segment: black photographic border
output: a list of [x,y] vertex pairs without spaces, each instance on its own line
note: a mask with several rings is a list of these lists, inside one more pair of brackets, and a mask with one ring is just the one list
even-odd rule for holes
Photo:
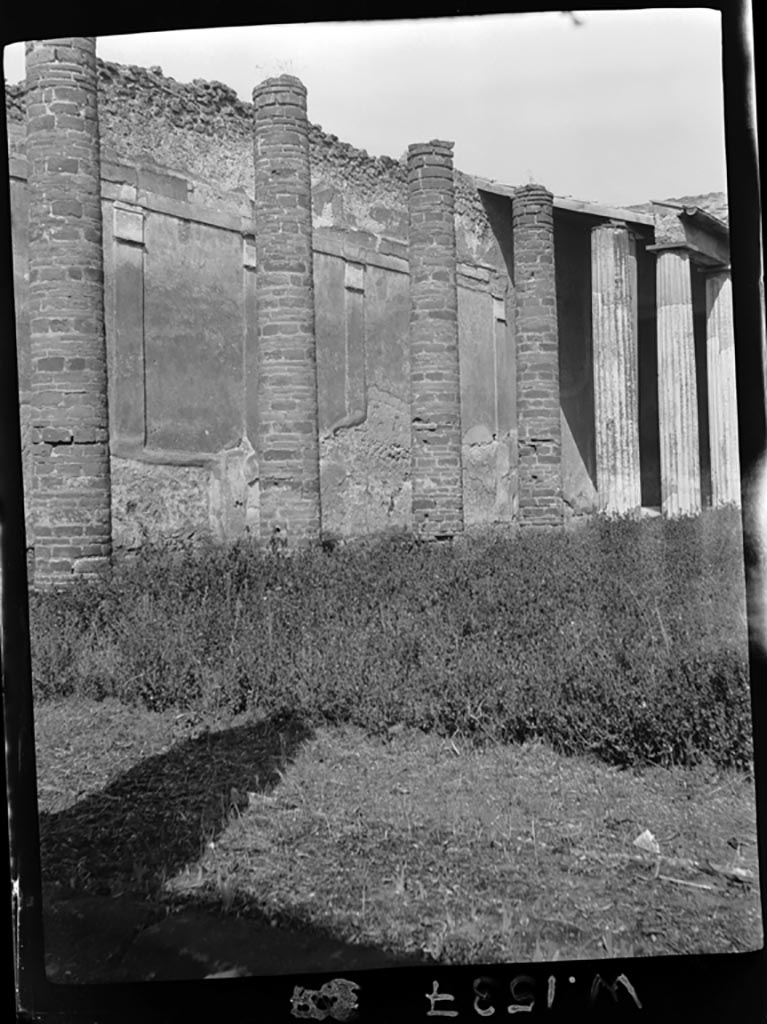
[[[5,964],[10,1008],[21,1019],[47,1021],[163,1021],[209,1020],[281,1022],[299,1019],[290,1011],[295,986],[316,991],[338,974],[195,981],[72,986],[54,985],[45,976],[27,597],[27,585],[10,232],[10,196],[5,184],[0,191],[0,255],[3,280],[0,350],[0,522],[2,552],[3,706],[7,811],[11,896],[8,906],[13,958]],[[383,1022],[431,1020],[426,1010],[458,1011],[457,1022],[481,1019],[473,1008],[475,978],[487,976],[505,998],[497,1000],[496,1020],[508,1019],[504,1006],[510,1002],[528,1003],[533,991],[537,1001],[525,1018],[548,1020],[767,1021],[767,959],[763,950],[756,953],[526,964],[414,967],[343,973],[358,986],[359,1008],[348,1020]],[[765,333],[762,278],[763,250],[759,182],[756,80],[751,75],[752,49],[759,47],[759,11],[746,0],[721,0],[704,6],[721,12],[725,95],[725,127],[731,236],[741,474],[744,484],[745,559],[750,603],[756,594],[761,522],[767,519],[767,509],[757,506],[753,482],[767,450],[763,354]],[[383,19],[547,11],[550,4],[434,3],[347,5],[334,1],[317,10],[298,3],[224,7],[191,3],[178,8],[105,10],[88,4],[67,5],[45,1],[0,15],[3,45],[33,36],[100,35],[259,23]],[[751,626],[750,664],[760,847],[765,848],[764,812],[767,704],[767,657]],[[702,3],[596,3],[587,9],[694,8]],[[577,978],[569,999],[546,1006],[552,976],[560,992],[572,976]],[[763,913],[767,880],[764,855],[760,867]]]

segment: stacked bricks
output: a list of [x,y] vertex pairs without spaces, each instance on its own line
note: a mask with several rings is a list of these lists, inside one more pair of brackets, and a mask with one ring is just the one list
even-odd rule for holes
[[111,550],[111,510],[100,186],[100,163],[95,38],[34,40],[26,44],[28,102],[27,141],[29,207],[30,418],[32,515],[35,547],[34,574],[36,584],[62,583],[101,572],[109,565]]
[[463,531],[460,392],[454,206],[453,144],[437,140],[424,144],[411,145],[408,150],[410,304],[411,465],[413,526],[421,536],[433,539],[448,538]]
[[540,185],[530,184],[515,191],[512,207],[513,227],[516,347],[517,351],[517,399],[519,466],[518,472],[519,520],[521,526],[549,526],[562,524],[561,436],[557,308],[556,304],[552,194]]
[[321,527],[317,383],[313,277],[310,161],[305,87],[296,77],[285,75],[263,81],[254,91],[256,271],[257,303],[257,399],[252,433],[260,472],[260,541],[296,547],[318,539]]

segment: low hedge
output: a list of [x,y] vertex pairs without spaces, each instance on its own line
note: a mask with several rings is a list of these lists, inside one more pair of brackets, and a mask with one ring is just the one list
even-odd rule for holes
[[349,722],[379,734],[398,723],[482,742],[543,738],[562,751],[594,754],[612,764],[691,764],[706,758],[721,766],[749,767],[752,755],[741,532],[738,510],[724,508],[690,520],[594,520],[575,531],[488,534],[448,546],[419,543],[405,532],[325,551],[318,547],[285,559],[268,555],[249,544],[178,550],[148,547],[133,558],[118,560],[109,579],[59,592],[31,593],[34,692],[38,700],[74,694],[99,698],[108,695],[156,709],[175,708],[217,718],[244,711],[263,713],[300,711],[314,721]]

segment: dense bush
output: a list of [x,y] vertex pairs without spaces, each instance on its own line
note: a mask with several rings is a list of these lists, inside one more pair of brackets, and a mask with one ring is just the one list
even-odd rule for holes
[[180,551],[150,548],[116,565],[110,580],[57,593],[31,594],[34,682],[38,699],[67,694],[110,695],[158,709],[174,707],[216,717],[250,709],[262,713],[302,710],[315,721],[350,722],[380,733],[397,722],[481,741],[543,737],[563,751],[592,753],[613,764],[692,763],[706,756],[721,765],[746,766],[751,762],[751,739],[741,535],[737,510],[727,509],[677,521],[594,520],[576,531],[483,536],[447,546],[418,543],[406,534],[283,558],[263,554],[249,544]]

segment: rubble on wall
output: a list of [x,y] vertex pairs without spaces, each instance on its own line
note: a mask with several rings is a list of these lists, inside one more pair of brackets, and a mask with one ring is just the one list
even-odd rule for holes
[[[99,60],[99,104],[103,144],[132,162],[144,155],[153,160],[217,183],[220,189],[253,193],[252,128],[253,104],[239,99],[235,90],[221,82],[197,79],[190,83],[181,83],[163,74],[160,67],[143,68]],[[344,189],[347,199],[343,210],[354,220],[354,203],[348,203],[349,192],[358,194],[369,209],[388,207],[395,211],[406,211],[406,173],[403,161],[386,156],[374,157],[326,132],[317,124],[309,127],[313,180]],[[487,229],[486,216],[471,176],[456,172],[456,213],[472,232],[482,237]],[[23,142],[13,128],[24,123],[26,84],[22,82],[6,85],[6,108],[10,140],[15,154],[23,152]],[[697,206],[728,223],[727,196],[720,191],[667,200]],[[628,207],[641,212],[651,212],[651,202]],[[360,228],[375,229],[375,224],[359,224]]]
[[362,532],[369,533],[393,527],[405,527],[409,524],[411,499],[409,405],[406,398],[389,393],[374,384],[369,384],[367,416],[364,422],[351,429],[344,429],[321,438],[322,513],[324,530],[340,537],[351,537]]
[[[110,157],[135,162],[150,161],[215,183],[218,191],[242,191],[251,197],[254,187],[253,156],[253,104],[240,99],[234,89],[220,82],[197,79],[190,83],[181,83],[164,75],[159,67],[144,68],[99,61],[99,108],[103,148]],[[328,210],[323,226],[344,226],[405,239],[407,219],[407,182],[404,161],[385,156],[374,157],[322,129],[319,125],[309,124],[309,139],[313,187],[319,198],[315,215]],[[456,212],[471,239],[468,248],[477,250],[490,232],[478,192],[470,176],[456,172]],[[25,82],[6,86],[6,103],[9,126],[23,124],[25,113]],[[23,139],[13,136],[14,155],[23,153]]]
[[[155,161],[209,178],[226,188],[253,191],[252,145],[253,104],[240,100],[232,88],[222,83],[199,80],[183,84],[163,75],[160,68],[144,68],[99,61],[99,109],[105,143],[117,150],[122,157],[134,160],[140,152],[150,153]],[[390,199],[405,206],[405,171],[400,162],[387,156],[373,157],[325,132],[318,125],[310,125],[309,137],[313,167],[326,179],[343,181],[345,187],[372,188],[380,185]],[[9,122],[23,122],[26,85],[22,82],[6,87],[6,102]]]
[[148,542],[166,541],[187,542],[207,538],[211,535],[210,510],[211,473],[207,467],[152,464],[144,461],[112,456],[111,461],[113,542],[115,549],[135,550]]
[[13,84],[5,82],[6,114],[8,124],[23,122],[25,117],[26,91],[25,81]]

